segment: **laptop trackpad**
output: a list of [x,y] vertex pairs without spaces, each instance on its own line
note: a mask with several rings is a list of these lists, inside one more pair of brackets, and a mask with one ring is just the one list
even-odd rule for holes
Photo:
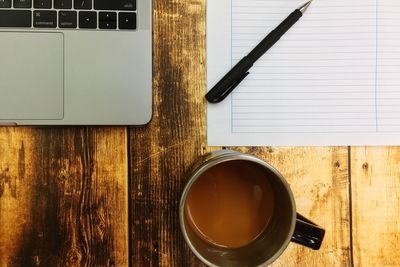
[[63,35],[60,33],[42,33],[34,32],[30,33],[14,32],[0,32],[0,120],[54,120],[63,118],[64,64],[64,47]]

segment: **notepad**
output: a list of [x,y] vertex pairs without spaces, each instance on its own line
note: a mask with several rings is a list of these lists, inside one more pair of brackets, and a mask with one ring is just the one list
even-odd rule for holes
[[[208,145],[229,146],[266,146],[375,145],[400,145],[400,0],[314,0],[305,14],[252,68],[249,75],[224,102],[217,104],[208,104],[207,127]],[[303,4],[304,0],[220,0],[207,2],[207,85],[208,91],[230,69],[296,8]]]

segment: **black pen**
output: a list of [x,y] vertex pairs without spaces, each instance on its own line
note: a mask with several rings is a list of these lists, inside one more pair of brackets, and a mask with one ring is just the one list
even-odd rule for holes
[[245,78],[249,73],[248,71],[258,59],[272,47],[303,15],[311,3],[313,1],[309,1],[290,14],[287,18],[264,38],[248,55],[243,58],[220,80],[206,95],[207,100],[212,103],[218,103],[225,99]]

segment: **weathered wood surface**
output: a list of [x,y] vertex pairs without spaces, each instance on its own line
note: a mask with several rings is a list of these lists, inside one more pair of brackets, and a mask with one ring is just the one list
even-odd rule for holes
[[399,147],[382,148],[376,147],[367,148],[363,147],[351,149],[351,166],[352,200],[353,232],[354,262],[355,266],[400,266],[400,155],[400,151]]
[[126,129],[88,128],[52,129],[0,128],[0,267],[7,266],[11,267],[24,266],[126,266],[128,262],[128,206],[127,197],[128,191],[127,138]]
[[142,129],[131,129],[131,172],[132,176],[131,189],[131,230],[132,260],[134,266],[192,266],[199,264],[186,246],[180,232],[178,220],[178,209],[180,194],[185,182],[184,174],[195,159],[206,151],[204,89],[205,91],[205,1],[183,1],[155,0],[154,5],[154,94],[155,107],[152,124]]
[[[220,149],[206,147],[205,60],[205,0],[154,0],[154,117],[152,123],[143,128],[130,128],[127,134],[126,128],[62,128],[54,129],[0,128],[0,267],[33,266],[128,266],[128,261],[133,266],[203,266],[188,249],[180,232],[178,220],[178,206],[181,192],[187,180],[185,174],[195,159],[211,150]],[[270,162],[288,179],[297,200],[298,211],[327,229],[325,241],[320,251],[313,251],[291,244],[280,259],[272,266],[353,266],[400,266],[399,183],[400,171],[399,167],[400,153],[398,148],[352,148],[349,158],[348,148],[231,148],[258,156]]]
[[[205,38],[205,0],[185,1],[155,0],[154,10],[154,59],[155,75],[154,79],[155,101],[154,119],[150,125],[141,129],[132,129],[130,135],[131,143],[131,231],[132,261],[135,266],[197,266],[202,265],[187,248],[181,235],[178,219],[178,209],[180,194],[187,179],[185,174],[196,158],[212,149],[206,147],[206,105],[204,100],[205,88],[205,61],[206,57]],[[259,156],[271,162],[287,177],[297,198],[299,211],[324,226],[327,230],[326,242],[320,252],[311,251],[292,244],[282,257],[275,266],[346,266],[350,264],[349,212],[347,162],[347,148],[273,148],[255,149],[235,148]]]

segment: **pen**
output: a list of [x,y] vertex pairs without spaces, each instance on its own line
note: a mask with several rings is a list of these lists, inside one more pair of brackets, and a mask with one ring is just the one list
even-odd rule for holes
[[279,25],[264,38],[248,55],[243,58],[220,80],[206,95],[207,100],[212,103],[217,103],[223,100],[244,80],[249,73],[248,71],[258,59],[272,47],[303,15],[313,0],[311,0],[301,6],[293,12]]

